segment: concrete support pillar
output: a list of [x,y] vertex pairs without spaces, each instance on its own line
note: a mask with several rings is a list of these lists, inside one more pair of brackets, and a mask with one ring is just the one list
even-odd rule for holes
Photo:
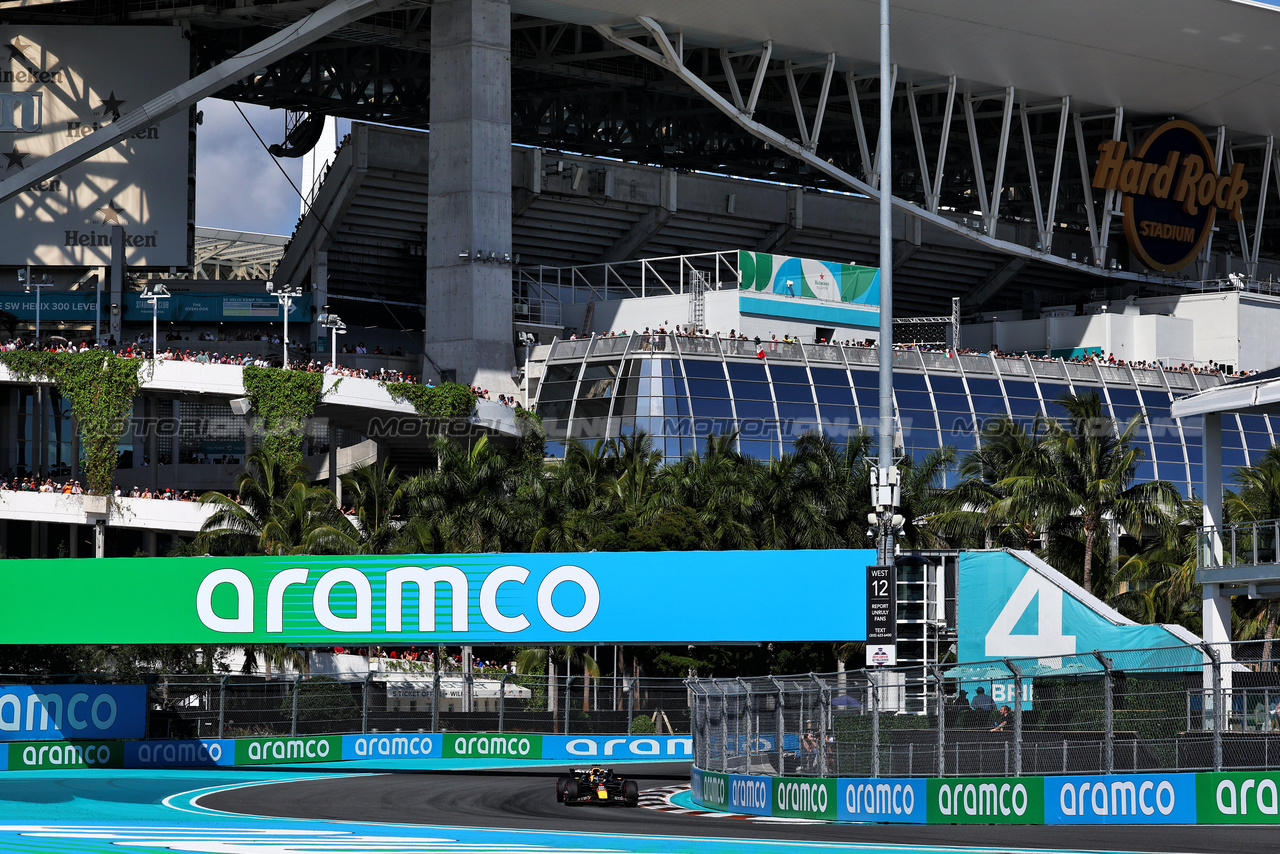
[[1202,499],[1203,525],[1208,526],[1207,536],[1199,546],[1208,552],[1201,556],[1202,564],[1211,567],[1223,566],[1223,542],[1221,528],[1223,521],[1221,416],[1217,413],[1204,414],[1203,453],[1203,474],[1204,492]]
[[124,256],[125,256],[123,227],[117,225],[112,228],[111,241],[112,249],[110,285],[109,335],[114,337],[117,343],[123,343],[122,323],[123,283],[125,272]]
[[[329,302],[328,285],[328,251],[324,247],[328,245],[327,241],[316,246],[312,252],[311,272],[312,312],[309,326],[312,352],[326,354],[326,358],[320,361],[329,362],[332,358],[329,348],[331,338],[330,331],[318,322],[323,310],[323,306]],[[317,148],[325,144],[323,139]]]
[[503,259],[511,253],[512,238],[510,11],[508,0],[438,0],[432,6],[430,71],[431,82],[427,256],[425,352],[429,376],[433,362],[448,380],[514,393],[511,265]]
[[95,558],[104,558],[106,555],[106,520],[100,520],[95,522],[94,527],[94,554]]

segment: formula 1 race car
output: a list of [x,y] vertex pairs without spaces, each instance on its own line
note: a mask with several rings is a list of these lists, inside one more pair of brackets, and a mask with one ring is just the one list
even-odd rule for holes
[[631,807],[638,806],[639,788],[637,781],[618,777],[612,769],[593,767],[589,769],[571,769],[568,776],[562,776],[557,779],[557,800],[567,806],[590,803],[606,805],[619,804]]

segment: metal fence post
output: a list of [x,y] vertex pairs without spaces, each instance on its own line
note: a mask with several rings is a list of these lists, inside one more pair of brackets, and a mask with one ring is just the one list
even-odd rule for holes
[[439,710],[439,697],[440,673],[436,669],[433,679],[432,702],[432,732],[439,732],[439,720],[438,716]]
[[573,682],[576,677],[570,676],[566,676],[566,683],[564,699],[564,735],[568,736],[570,733],[570,716],[571,694],[571,687]]
[[945,713],[945,690],[941,666],[931,665],[930,668],[933,672],[937,685],[936,694],[937,734],[937,756],[936,761],[938,778],[945,777],[945,732],[946,728]]
[[753,716],[754,704],[750,686],[745,680],[740,677],[735,680],[742,688],[746,697],[745,710],[744,716],[746,721],[745,753],[746,757],[744,773],[751,773],[752,757],[755,744],[753,733]]
[[1219,653],[1209,643],[1202,643],[1201,647],[1210,658],[1213,711],[1213,726],[1214,772],[1221,772],[1223,764],[1223,751],[1222,732],[1225,720],[1223,704],[1221,677],[1221,663]]
[[510,674],[504,671],[500,680],[498,704],[499,706],[498,729],[499,734],[504,733],[505,715],[505,686]]
[[829,714],[829,705],[826,701],[826,687],[814,672],[809,674],[818,689],[818,710],[820,734],[818,747],[817,768],[819,777],[826,777],[827,773],[826,750],[829,727],[832,723]]
[[296,736],[298,729],[298,697],[301,674],[295,674],[293,681],[292,692],[291,736]]
[[[1096,650],[1092,653],[1104,669],[1104,715],[1105,737],[1105,751],[1104,755],[1105,773],[1109,775],[1115,773],[1114,747],[1115,743],[1114,700],[1113,671],[1113,661]],[[1131,771],[1137,771],[1136,766]]]
[[635,676],[629,681],[624,680],[624,690],[627,695],[627,733],[630,737],[633,733],[634,707],[635,695],[636,691]]
[[872,717],[871,724],[871,739],[870,776],[877,779],[880,775],[879,734],[879,708],[878,687],[871,677],[869,671],[863,668],[862,672],[868,683],[868,698]]
[[217,738],[224,738],[225,713],[226,707],[226,688],[230,675],[224,675],[220,681],[219,699],[218,720],[218,731]]
[[1022,727],[1023,723],[1022,716],[1022,670],[1007,657],[1003,662],[1014,676],[1014,702],[1013,706],[1014,728],[1014,776],[1022,777]]
[[368,672],[362,684],[362,734],[367,734],[369,730],[368,725],[370,698],[370,683],[373,676],[373,672]]
[[785,730],[784,708],[785,704],[785,693],[782,687],[774,677],[769,677],[777,692],[775,706],[775,748],[777,763],[777,774],[783,777],[786,773],[784,752]]

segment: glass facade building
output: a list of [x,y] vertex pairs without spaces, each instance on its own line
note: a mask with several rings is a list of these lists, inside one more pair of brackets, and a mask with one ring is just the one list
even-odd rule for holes
[[[566,439],[596,440],[646,431],[669,462],[705,445],[707,435],[739,431],[739,450],[762,460],[782,454],[804,433],[815,429],[840,442],[861,429],[874,431],[878,422],[877,350],[873,348],[765,342],[763,359],[754,341],[633,335],[553,342],[536,392],[536,406],[547,430],[549,452],[562,456]],[[958,458],[977,447],[982,424],[1002,414],[1029,425],[1037,415],[1062,416],[1059,400],[1065,394],[1095,391],[1109,414],[1122,423],[1141,412],[1146,420],[1138,439],[1146,454],[1137,471],[1140,480],[1165,479],[1189,496],[1202,482],[1201,419],[1172,419],[1169,406],[1175,398],[1222,384],[1218,375],[1055,360],[898,350],[894,352],[894,395],[903,447],[916,458],[944,446],[955,447]],[[1254,463],[1274,443],[1278,424],[1268,417],[1230,414],[1223,417],[1223,463],[1228,468]]]

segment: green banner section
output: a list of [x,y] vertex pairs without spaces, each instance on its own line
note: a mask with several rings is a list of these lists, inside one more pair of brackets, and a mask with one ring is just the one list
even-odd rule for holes
[[124,750],[124,741],[113,740],[96,742],[88,741],[69,742],[65,741],[17,742],[8,744],[8,770],[54,770],[100,768],[123,768]]
[[978,778],[928,779],[928,824],[1044,824],[1044,780],[1041,776],[1015,778]]
[[542,758],[542,736],[523,734],[445,734],[443,738],[443,755],[447,758],[496,758],[529,759]]
[[772,796],[772,815],[776,817],[788,817],[827,820],[835,820],[837,809],[835,780],[827,778],[774,777],[773,781]]
[[842,263],[743,251],[738,252],[741,290],[834,302],[879,305],[879,269]]
[[1196,776],[1197,823],[1202,824],[1280,824],[1280,772],[1260,772],[1237,773],[1201,773]]
[[342,736],[330,736],[254,738],[237,740],[235,746],[235,765],[261,765],[287,763],[338,761],[343,758]]
[[708,808],[727,810],[729,805],[728,792],[728,775],[723,773],[705,771],[700,773],[701,781],[701,803]]

